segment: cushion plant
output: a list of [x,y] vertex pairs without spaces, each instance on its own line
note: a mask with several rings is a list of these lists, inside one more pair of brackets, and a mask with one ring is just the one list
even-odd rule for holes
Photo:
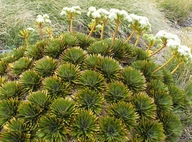
[[[174,82],[172,78],[173,71],[163,70],[157,69],[158,65],[150,57],[158,52],[154,51],[151,55],[151,47],[145,51],[137,46],[142,33],[149,29],[149,21],[145,18],[147,28],[141,24],[144,22],[138,20],[143,18],[127,19],[132,24],[128,27],[134,27],[134,32],[131,37],[136,33],[139,33],[135,44],[129,43],[120,39],[115,39],[119,25],[128,16],[127,12],[113,9],[110,16],[116,24],[116,29],[112,39],[108,38],[102,39],[104,35],[99,39],[90,37],[95,28],[93,27],[88,35],[72,31],[72,24],[73,16],[70,17],[70,33],[65,33],[53,38],[45,39],[43,32],[43,25],[41,20],[47,20],[39,16],[37,20],[38,27],[40,31],[40,35],[43,40],[34,45],[30,45],[27,43],[25,47],[18,48],[0,58],[0,125],[1,130],[0,137],[0,141],[5,142],[76,142],[155,142],[165,141],[170,142],[175,142],[180,135],[182,130],[181,123],[176,111],[184,109],[186,105],[186,97],[184,93]],[[92,8],[92,17],[96,19],[95,27],[100,22],[105,26],[103,23],[99,10]],[[164,36],[163,43],[163,49],[168,41]],[[69,16],[73,14],[73,10],[71,10]],[[48,21],[48,16],[44,15]],[[179,59],[182,59],[181,55],[180,53]]]

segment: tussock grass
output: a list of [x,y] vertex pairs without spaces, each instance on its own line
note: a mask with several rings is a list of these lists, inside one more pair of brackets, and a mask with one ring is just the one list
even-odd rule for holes
[[160,2],[160,6],[166,14],[166,17],[171,20],[171,21],[180,23],[180,22],[184,21],[192,10],[192,0],[156,0]]
[[[82,8],[83,12],[81,16],[77,17],[74,23],[76,30],[81,31],[88,33],[87,24],[91,21],[86,15],[87,10],[90,6],[94,6],[97,8],[104,8],[108,9],[112,8],[118,8],[126,10],[130,13],[134,13],[140,15],[148,17],[152,26],[154,34],[161,29],[166,29],[168,26],[167,21],[164,17],[163,13],[158,10],[156,4],[151,0],[96,0],[98,1],[92,0],[69,0],[71,1],[63,0],[56,0],[58,1],[52,0],[47,1],[39,0],[8,0],[10,1],[5,0],[1,0],[0,3],[0,43],[0,47],[5,48],[3,49],[10,48],[15,48],[22,44],[23,40],[18,36],[19,30],[29,27],[35,27],[35,23],[34,20],[38,14],[43,14],[47,13],[52,21],[52,25],[54,30],[54,34],[57,35],[64,31],[68,31],[69,29],[68,19],[59,15],[63,7],[68,6],[78,5]],[[125,23],[120,29],[119,34],[122,37],[126,37],[129,31]],[[113,23],[109,25],[105,32],[105,36],[111,37],[114,27]],[[38,33],[37,33],[30,39],[34,39],[30,43],[34,41],[39,38]]]

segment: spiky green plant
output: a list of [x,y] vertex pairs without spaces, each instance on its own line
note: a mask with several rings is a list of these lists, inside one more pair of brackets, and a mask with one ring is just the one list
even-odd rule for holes
[[105,87],[106,87],[105,82],[105,80],[103,76],[99,73],[94,71],[88,70],[87,70],[83,72],[79,78],[77,82],[78,85],[82,88],[88,88],[92,90],[99,91],[101,92],[104,91]]
[[65,125],[61,119],[59,119],[55,116],[44,116],[40,119],[39,126],[39,130],[37,134],[39,137],[47,141],[54,142],[61,142],[65,140],[66,140],[66,135],[68,132],[69,131],[67,126],[65,126]]
[[[113,44],[111,39],[99,40],[91,37],[86,39],[87,35],[73,32],[72,34],[66,33],[52,39],[45,39],[27,47],[21,47],[11,52],[4,55],[0,59],[1,72],[0,83],[0,125],[1,129],[0,136],[2,141],[9,142],[21,141],[46,142],[80,141],[85,142],[95,142],[99,141],[104,142],[123,142],[127,141],[134,142],[140,142],[144,141],[153,142],[163,141],[167,142],[172,141],[177,141],[181,131],[181,125],[179,117],[176,113],[183,110],[187,106],[185,92],[175,85],[173,78],[169,71],[164,70],[153,73],[157,66],[153,60],[149,58],[147,53],[142,49],[131,44],[126,43],[120,39],[115,40]],[[31,65],[27,68],[23,68],[26,64],[20,68],[17,75],[12,74],[15,69],[10,66],[16,63],[20,66],[19,62],[24,59],[31,59]]]
[[0,103],[0,127],[1,127],[17,115],[18,111],[19,102],[18,99],[15,99],[11,98],[6,100],[1,100]]
[[64,119],[64,123],[69,125],[69,122],[72,121],[71,119],[75,111],[75,106],[74,102],[68,99],[59,98],[55,100],[54,100],[50,107],[51,112],[56,116],[58,117],[56,118],[62,118]]
[[20,81],[21,85],[23,88],[23,89],[27,91],[30,90],[34,91],[34,90],[38,89],[41,82],[41,78],[35,71],[30,70],[23,72],[20,76]]
[[136,112],[135,113],[135,109],[131,103],[121,102],[117,102],[119,103],[115,103],[111,105],[109,111],[110,115],[123,121],[130,132],[137,124],[137,122],[136,122],[138,118],[138,116]]
[[136,111],[139,115],[141,119],[155,119],[156,117],[156,107],[154,103],[154,100],[148,96],[144,93],[140,93],[138,94],[137,94],[134,96],[132,101],[134,106],[135,106],[136,110]]
[[112,142],[114,141],[119,142],[123,142],[128,140],[128,137],[127,136],[125,127],[120,120],[113,117],[105,116],[106,117],[102,117],[99,123],[99,131],[98,136],[97,136],[99,141],[103,141]]
[[25,56],[32,58],[36,60],[37,60],[43,57],[43,52],[42,54],[43,50],[42,47],[37,45],[32,45],[28,47],[25,52]]
[[85,142],[88,141],[92,141],[90,140],[94,141],[95,137],[95,132],[97,132],[97,128],[98,129],[96,124],[97,120],[97,118],[91,111],[87,110],[79,110],[79,111],[75,117],[75,119],[73,123],[72,124],[72,131],[71,135],[77,139],[79,141]]
[[89,109],[96,114],[100,114],[100,113],[102,109],[102,105],[104,102],[105,104],[103,95],[96,92],[88,89],[83,89],[85,90],[80,90],[75,96],[75,100],[77,103],[79,108],[83,108],[84,109],[89,110]]
[[54,59],[48,56],[45,57],[39,60],[35,63],[35,69],[38,73],[39,74],[43,77],[51,76],[54,72],[57,66],[57,61]]
[[116,79],[120,70],[121,67],[120,67],[118,62],[117,61],[112,59],[113,58],[106,57],[105,58],[101,58],[98,68],[102,73],[104,76],[109,82]]
[[160,123],[157,121],[143,121],[143,119],[137,127],[136,130],[138,134],[138,135],[135,136],[138,138],[140,139],[138,140],[145,142],[143,141],[152,142],[157,142],[157,141],[159,142],[164,141],[165,137],[165,136],[162,123]]
[[23,57],[21,58],[15,62],[13,63],[12,63],[11,67],[13,71],[14,74],[18,76],[19,75],[26,70],[29,69],[32,62],[32,59],[25,57]]
[[108,84],[108,90],[106,94],[105,93],[105,98],[108,103],[116,103],[120,101],[130,101],[131,96],[131,92],[129,90],[122,82],[117,82],[118,81]]
[[5,72],[6,71],[7,65],[4,61],[0,61],[0,75],[3,75]]
[[106,56],[110,54],[110,49],[107,44],[101,41],[97,41],[99,42],[96,42],[93,44],[89,46],[88,51],[90,54],[100,54],[104,56]]
[[67,90],[67,86],[68,88],[67,84],[64,84],[62,83],[60,78],[58,77],[52,76],[54,77],[50,76],[52,77],[45,78],[42,83],[43,85],[42,84],[43,89],[48,91],[48,94],[52,96],[52,97],[65,96],[66,96]]
[[80,73],[79,67],[77,67],[74,65],[70,63],[66,63],[61,65],[57,68],[56,73],[56,75],[60,77],[64,82],[66,82],[70,83],[70,84],[75,82],[75,80],[79,77]]
[[61,53],[64,49],[62,46],[62,44],[60,40],[54,39],[56,40],[51,40],[50,43],[45,46],[44,53],[46,56],[49,56],[53,58],[58,58],[59,54],[60,56],[60,51]]
[[76,65],[82,63],[84,59],[85,55],[85,53],[81,48],[77,47],[74,47],[72,48],[67,49],[69,50],[65,50],[61,56],[61,60],[65,61],[63,62],[68,62],[73,64]]
[[144,91],[146,86],[146,82],[145,84],[146,80],[145,77],[137,70],[131,67],[127,67],[123,69],[121,73],[120,77],[124,83],[125,84],[126,84],[131,91],[136,92]]

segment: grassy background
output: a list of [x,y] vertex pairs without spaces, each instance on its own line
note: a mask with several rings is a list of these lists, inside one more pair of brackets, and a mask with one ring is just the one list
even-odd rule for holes
[[[59,15],[63,7],[68,6],[79,5],[83,11],[82,15],[77,18],[74,24],[79,31],[88,32],[87,25],[90,20],[86,15],[87,9],[91,6],[95,6],[99,8],[103,7],[108,9],[112,8],[110,7],[123,9],[129,12],[148,17],[152,26],[154,34],[161,29],[165,29],[169,27],[168,23],[167,25],[168,20],[166,20],[164,14],[157,9],[157,6],[154,1],[150,0],[96,0],[98,1],[92,0],[69,0],[71,1],[63,0],[51,0],[44,2],[44,0],[1,0],[0,3],[0,43],[0,47],[5,49],[9,48],[10,49],[17,47],[23,43],[20,37],[18,37],[19,30],[23,28],[31,27],[35,27],[35,23],[34,20],[38,14],[44,14],[46,13],[50,15],[50,17],[54,31],[55,36],[56,35],[64,31],[69,31],[69,26],[68,22],[66,18]],[[125,37],[129,32],[126,25],[122,25],[120,29],[119,35]],[[113,25],[109,25],[106,35],[111,37],[111,33],[113,32]],[[33,39],[39,38],[37,34],[36,34]]]

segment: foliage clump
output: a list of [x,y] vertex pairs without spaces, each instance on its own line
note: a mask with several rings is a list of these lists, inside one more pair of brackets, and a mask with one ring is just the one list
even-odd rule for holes
[[[15,50],[1,59],[0,64],[3,68],[0,71],[1,78],[0,93],[0,117],[1,137],[4,142],[17,141],[47,141],[56,142],[71,141],[94,142],[100,141],[105,142],[123,142],[127,141],[132,142],[143,142],[147,141],[152,142],[162,141],[173,142],[177,140],[181,132],[181,122],[175,111],[184,109],[186,100],[184,92],[174,84],[171,79],[172,75],[169,71],[161,71],[150,57],[152,55],[137,47],[142,32],[140,23],[136,22],[138,27],[135,27],[133,34],[138,32],[137,40],[134,45],[123,41],[115,38],[117,30],[116,29],[112,39],[102,39],[92,38],[81,33],[75,33],[72,29],[72,17],[71,20],[71,28],[70,32],[54,38],[44,39],[35,45],[30,45],[26,44],[26,47],[19,48]],[[119,13],[124,13],[123,16],[128,15],[123,11],[119,11],[114,9],[112,10],[117,17],[113,18],[116,22],[117,29],[123,17]],[[95,18],[99,23],[98,14]],[[149,29],[148,21],[144,18]],[[12,59],[6,60],[11,55]],[[39,50],[42,54],[36,54]],[[95,8],[93,12],[98,13]],[[66,8],[64,10],[71,10]],[[135,16],[137,18],[143,18]]]

